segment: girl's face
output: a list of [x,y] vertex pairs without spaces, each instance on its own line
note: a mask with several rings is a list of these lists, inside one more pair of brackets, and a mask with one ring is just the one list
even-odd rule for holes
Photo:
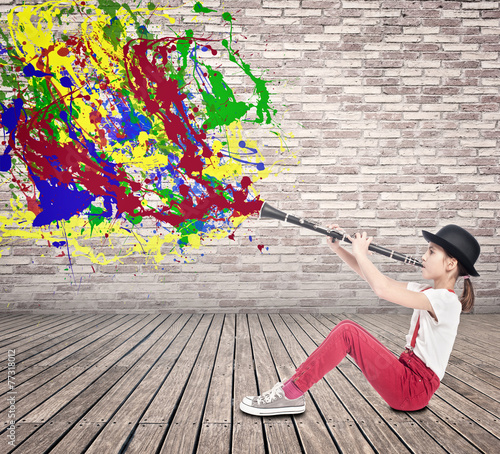
[[445,252],[443,248],[434,243],[430,242],[428,248],[426,252],[422,257],[423,265],[422,273],[422,277],[425,279],[435,280],[443,277],[446,273],[447,268],[447,264],[452,260]]

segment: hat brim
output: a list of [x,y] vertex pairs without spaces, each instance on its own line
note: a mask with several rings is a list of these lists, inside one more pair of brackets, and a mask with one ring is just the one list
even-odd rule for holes
[[476,270],[473,265],[468,259],[460,250],[450,243],[444,239],[422,229],[422,233],[427,242],[431,242],[440,246],[448,253],[462,264],[468,273],[472,276],[479,276],[479,274]]

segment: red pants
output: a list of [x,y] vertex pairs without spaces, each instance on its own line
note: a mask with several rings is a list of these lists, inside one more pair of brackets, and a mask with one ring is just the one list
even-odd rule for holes
[[292,378],[295,384],[304,393],[327,373],[337,366],[344,357],[348,354],[353,358],[369,382],[389,406],[397,410],[412,411],[419,410],[425,407],[441,383],[434,372],[425,365],[422,360],[411,352],[403,352],[399,359],[381,343],[363,328],[354,322],[346,320],[336,325],[323,342],[296,371]]

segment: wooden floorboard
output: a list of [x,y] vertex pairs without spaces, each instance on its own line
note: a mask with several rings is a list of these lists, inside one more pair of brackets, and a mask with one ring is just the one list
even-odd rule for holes
[[[5,453],[185,453],[217,454],[318,453],[500,453],[500,314],[463,316],[447,372],[437,392],[425,409],[417,412],[394,411],[383,401],[368,383],[353,360],[348,357],[306,393],[306,412],[302,415],[264,418],[248,416],[238,409],[242,396],[259,394],[271,388],[277,381],[288,378],[340,320],[348,318],[362,325],[398,356],[404,346],[410,318],[404,315],[280,314],[134,314],[29,314],[0,312],[0,377],[0,452]],[[10,402],[6,399],[15,395],[15,446],[8,445]],[[8,351],[15,350],[15,389],[8,389]]]

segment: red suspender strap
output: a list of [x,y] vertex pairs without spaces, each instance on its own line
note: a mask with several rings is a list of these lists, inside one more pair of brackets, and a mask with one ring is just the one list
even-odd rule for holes
[[[410,345],[413,350],[416,344],[416,340],[418,333],[418,332],[420,325],[420,315],[419,315],[414,331],[412,339]],[[433,287],[429,287],[420,291],[423,292]]]
[[419,316],[416,324],[411,342],[411,347],[413,350],[416,344],[416,339],[417,337],[420,324],[420,316]]

